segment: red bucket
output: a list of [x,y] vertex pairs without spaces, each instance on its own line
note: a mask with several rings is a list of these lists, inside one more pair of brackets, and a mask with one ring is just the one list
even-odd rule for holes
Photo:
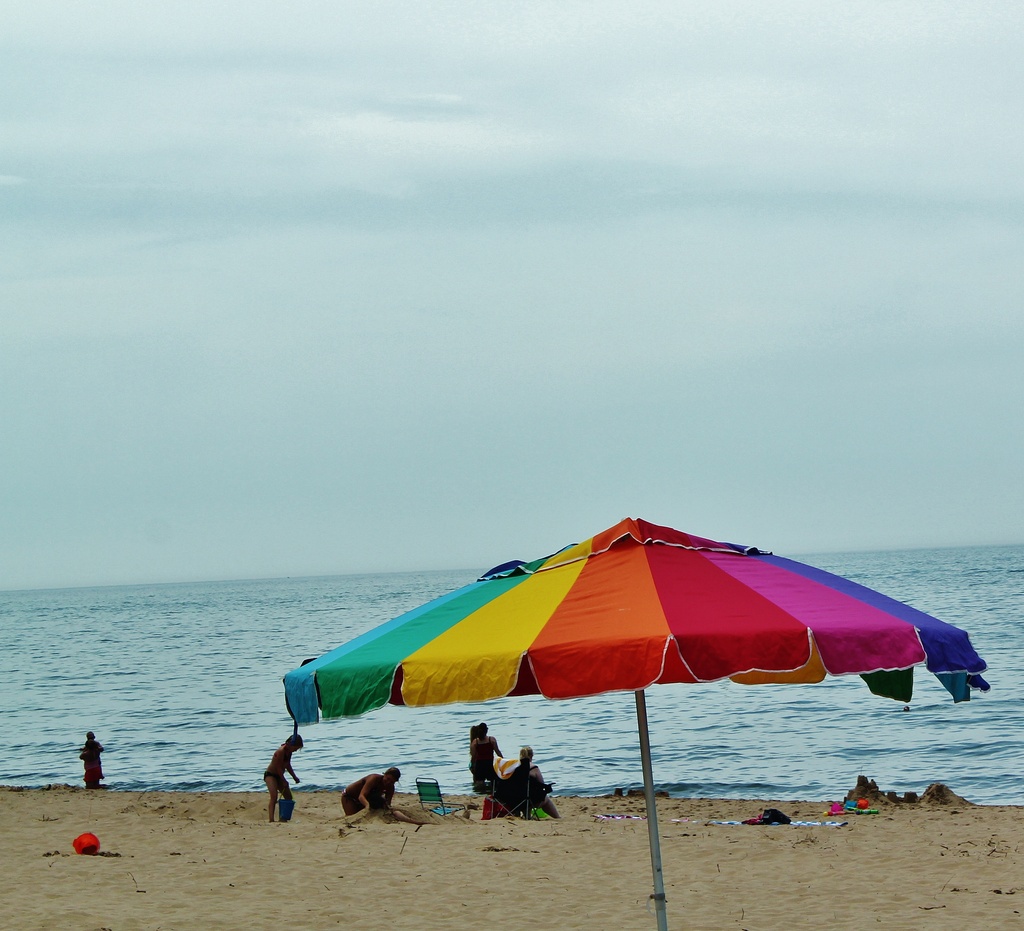
[[494,818],[495,814],[495,803],[493,799],[489,797],[483,799],[482,820],[490,820]]
[[100,848],[100,843],[98,838],[93,833],[84,833],[74,839],[73,846],[76,852],[83,855],[94,855],[98,853]]

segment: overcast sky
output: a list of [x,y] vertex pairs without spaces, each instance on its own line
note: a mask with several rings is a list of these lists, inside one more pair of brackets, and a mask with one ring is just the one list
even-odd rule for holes
[[486,566],[512,558],[536,558],[631,516],[788,555],[828,551],[1023,542],[1024,378],[1024,7],[1020,3],[620,2],[182,2],[154,4],[4,3],[0,68],[0,589]]

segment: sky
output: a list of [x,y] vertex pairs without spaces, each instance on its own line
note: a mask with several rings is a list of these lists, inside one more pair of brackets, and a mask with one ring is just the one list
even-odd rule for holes
[[190,2],[155,4],[5,3],[0,41],[0,589],[469,568],[543,556],[630,516],[783,554],[1023,542],[1024,370],[1024,7],[1015,2],[617,2]]

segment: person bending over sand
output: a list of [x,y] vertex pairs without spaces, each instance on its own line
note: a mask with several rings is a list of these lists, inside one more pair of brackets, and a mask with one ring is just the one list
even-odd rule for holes
[[345,809],[345,814],[353,814],[365,808],[374,808],[391,811],[391,801],[394,797],[394,785],[401,777],[401,772],[396,765],[389,769],[385,769],[383,773],[373,772],[353,782],[341,795],[341,807]]
[[302,748],[303,744],[302,737],[297,734],[292,734],[275,752],[264,774],[264,780],[270,795],[268,809],[270,822],[275,822],[274,814],[279,792],[287,800],[292,800],[291,790],[285,776],[286,770],[297,784],[301,781],[292,768],[291,759],[293,752]]
[[349,785],[342,793],[342,804],[345,815],[352,815],[364,809],[377,809],[390,811],[396,783],[400,780],[401,773],[397,767],[391,767],[382,774],[373,773],[365,776]]
[[399,822],[421,825],[432,823],[428,815],[414,816],[392,806],[395,785],[402,775],[397,767],[391,767],[382,774],[369,774],[349,785],[342,793],[343,810],[346,815],[353,815],[365,810],[382,810]]

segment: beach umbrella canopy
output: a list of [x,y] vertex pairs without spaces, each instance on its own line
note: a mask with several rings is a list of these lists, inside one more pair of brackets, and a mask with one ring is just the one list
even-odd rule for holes
[[536,561],[505,563],[473,583],[415,609],[288,673],[284,678],[287,707],[297,725],[364,713],[388,703],[421,706],[531,694],[561,700],[623,690],[635,694],[641,744],[659,928],[666,924],[643,690],[655,684],[712,682],[728,678],[743,684],[818,682],[828,675],[861,675],[873,692],[905,702],[911,699],[914,667],[924,665],[958,701],[969,699],[971,690],[989,688],[980,674],[987,668],[963,631],[903,603],[836,575],[750,547],[718,542],[629,517],[593,537]]

